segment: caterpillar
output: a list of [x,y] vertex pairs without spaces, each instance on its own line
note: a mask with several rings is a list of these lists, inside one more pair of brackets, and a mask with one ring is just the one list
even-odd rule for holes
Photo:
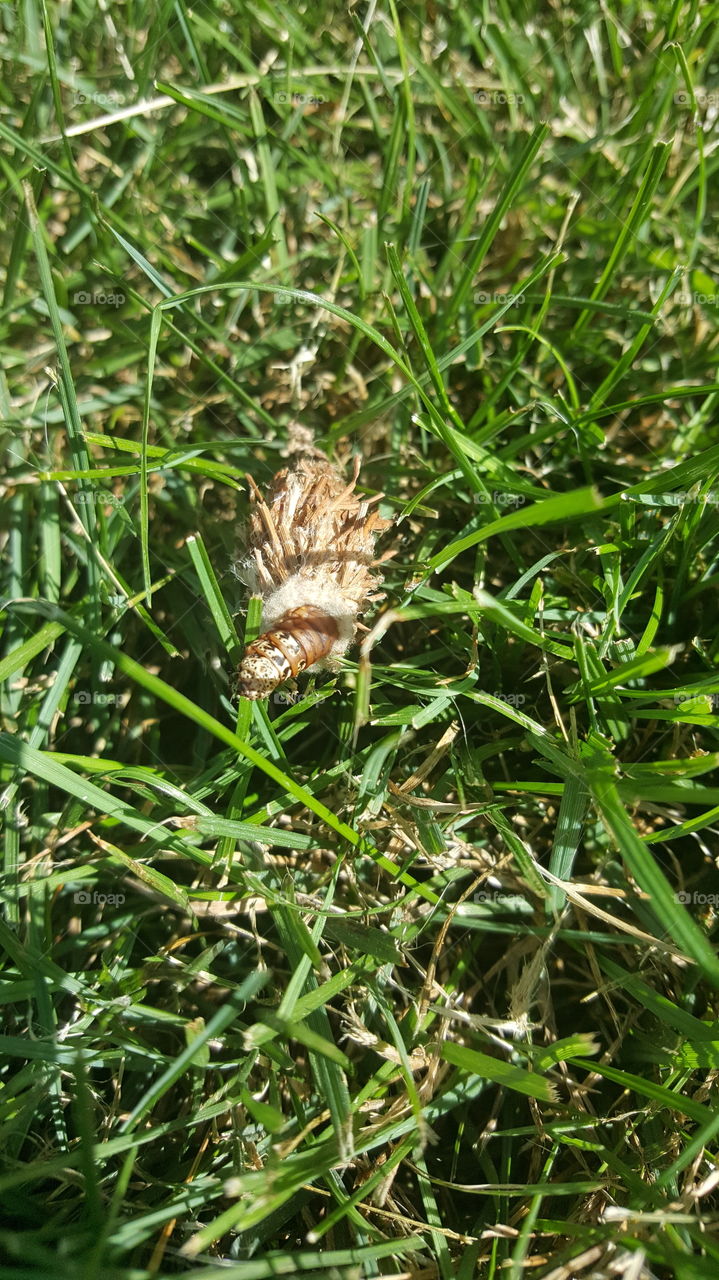
[[252,700],[264,698],[286,680],[329,656],[339,636],[337,621],[313,606],[301,606],[284,613],[275,626],[248,645],[238,671],[237,685],[240,695]]
[[312,449],[312,456],[299,458],[295,466],[276,473],[266,500],[249,476],[252,503],[246,538],[246,555],[237,568],[238,574],[263,602],[264,633],[248,645],[237,672],[236,688],[239,695],[255,701],[267,697],[284,682],[304,670],[329,663],[344,654],[353,641],[364,605],[382,596],[372,589],[382,583],[376,567],[395,552],[375,558],[375,540],[392,522],[381,518],[375,505],[383,495],[364,500],[354,494],[359,474],[359,459],[355,459],[353,476],[348,485],[339,471],[318,449]]

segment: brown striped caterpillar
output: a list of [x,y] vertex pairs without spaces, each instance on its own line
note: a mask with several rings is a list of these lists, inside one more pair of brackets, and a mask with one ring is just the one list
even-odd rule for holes
[[252,502],[247,539],[247,555],[238,568],[239,575],[263,601],[264,633],[247,647],[237,673],[238,694],[252,700],[268,697],[278,686],[301,671],[315,668],[344,654],[354,638],[364,604],[380,597],[371,590],[382,582],[375,569],[392,551],[375,560],[375,538],[391,524],[372,507],[383,495],[367,500],[355,496],[360,461],[356,458],[352,481],[348,485],[338,470],[316,449],[311,457],[300,458],[296,464],[275,474],[267,501],[250,478]]

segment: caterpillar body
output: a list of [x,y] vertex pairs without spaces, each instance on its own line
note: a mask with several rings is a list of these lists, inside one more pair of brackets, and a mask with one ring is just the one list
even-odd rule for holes
[[350,484],[319,450],[312,449],[310,457],[301,457],[295,466],[276,473],[267,500],[250,478],[252,504],[246,540],[247,554],[236,570],[254,593],[262,598],[264,633],[248,645],[237,672],[236,688],[239,694],[253,701],[268,697],[276,688],[299,672],[332,662],[345,653],[354,638],[364,605],[380,597],[373,590],[382,580],[375,570],[393,551],[375,559],[375,538],[392,523],[380,516],[375,506],[383,494],[365,500],[354,495],[359,472],[358,458]]
[[241,695],[251,700],[257,700],[266,697],[281,684],[301,671],[328,657],[339,635],[336,619],[311,606],[303,606],[287,611],[273,628],[259,637],[248,646],[238,670],[238,690]]

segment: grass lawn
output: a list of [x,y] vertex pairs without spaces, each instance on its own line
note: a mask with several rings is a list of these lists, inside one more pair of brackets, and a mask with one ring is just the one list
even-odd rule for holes
[[[256,3],[1,3],[0,170],[3,212],[0,331],[2,634],[0,1004],[0,1258],[3,1280],[275,1280],[279,1277],[600,1280],[714,1280],[719,1273],[719,956],[719,626],[719,267],[719,25],[714,4],[366,2],[333,6]],[[365,613],[366,633],[335,670],[303,675],[264,702],[233,698],[233,674],[262,613],[237,576],[251,478],[265,491],[299,421],[347,478],[361,456],[360,494],[380,498],[385,596]]]

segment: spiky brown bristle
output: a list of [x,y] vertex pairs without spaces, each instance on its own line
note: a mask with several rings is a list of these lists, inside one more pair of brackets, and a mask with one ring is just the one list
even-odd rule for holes
[[374,546],[377,535],[392,524],[371,508],[370,501],[359,499],[354,494],[359,468],[357,460],[353,480],[348,484],[329,461],[301,458],[294,469],[286,468],[276,474],[266,501],[252,481],[254,503],[250,516],[248,551],[256,577],[255,588],[262,595],[270,593],[302,570],[313,576],[330,578],[338,588],[360,603],[365,600],[375,581],[371,569],[375,561]]

